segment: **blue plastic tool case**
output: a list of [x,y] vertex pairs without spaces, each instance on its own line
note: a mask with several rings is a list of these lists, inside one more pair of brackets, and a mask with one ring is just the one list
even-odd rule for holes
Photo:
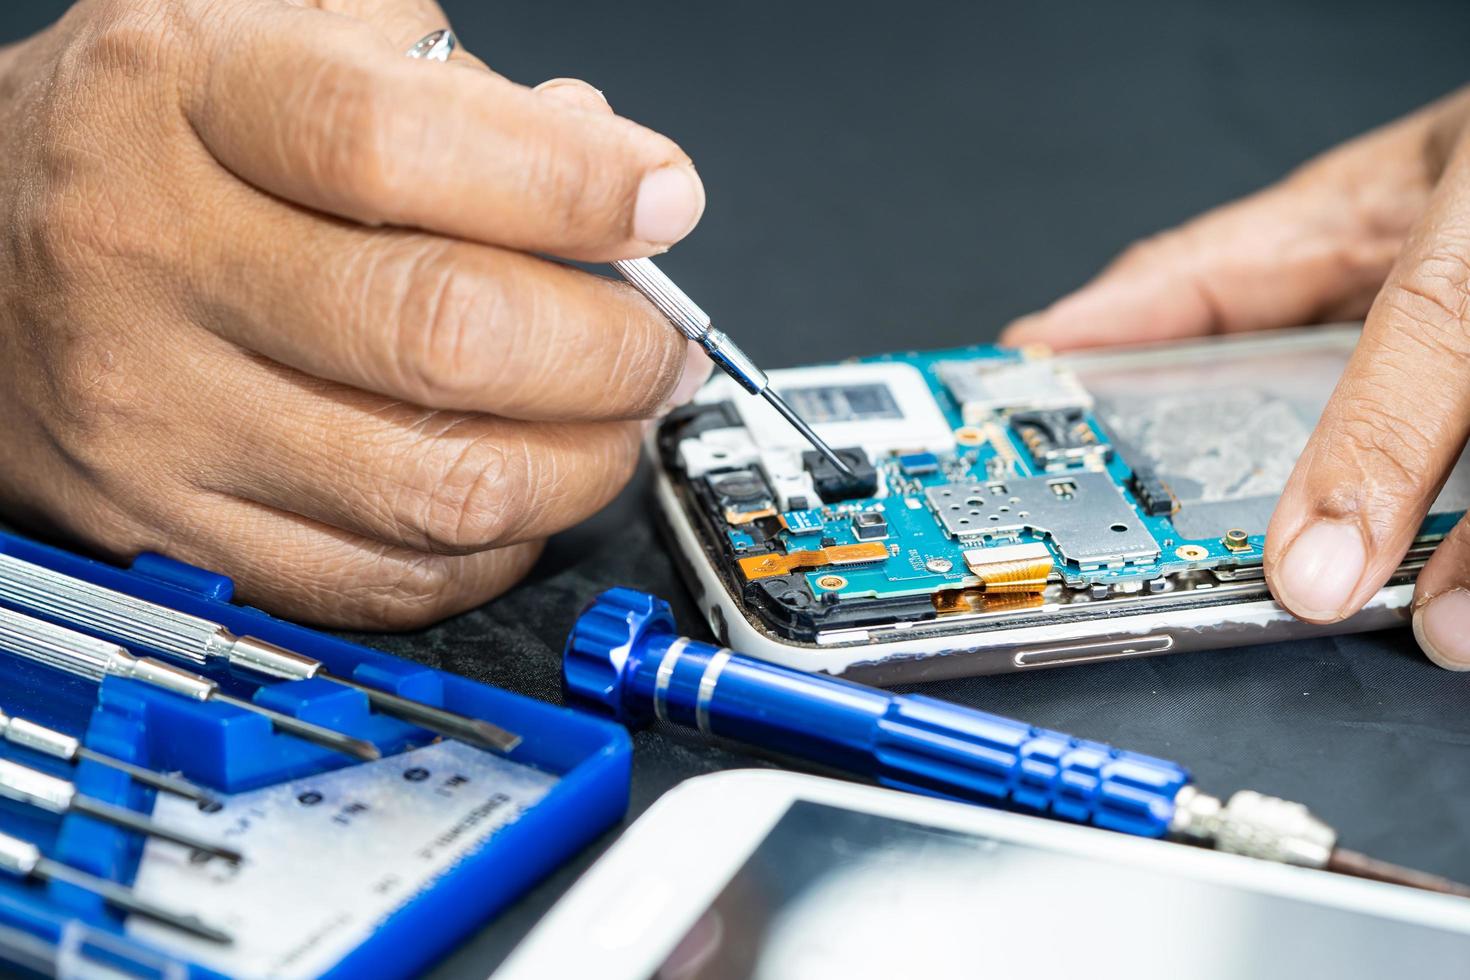
[[[398,910],[324,975],[336,978],[409,976],[440,958],[479,925],[623,815],[629,794],[630,741],[623,727],[427,667],[277,619],[232,602],[233,585],[229,578],[156,555],[142,555],[124,570],[0,531],[1,553],[221,623],[236,634],[255,636],[321,660],[331,673],[499,724],[524,737],[509,758],[560,778],[549,792]],[[163,771],[176,771],[223,794],[245,791],[353,764],[347,757],[273,731],[266,718],[225,704],[194,702],[130,680],[108,677],[99,685],[0,652],[0,708],[77,736],[101,753]],[[121,918],[90,893],[58,882],[41,885],[0,875],[0,929],[32,936],[55,949],[76,940],[77,930],[105,941],[106,952],[90,951],[126,976],[219,976],[199,964],[177,962],[124,933]],[[373,741],[386,756],[433,739],[431,734],[395,719],[370,713],[363,694],[322,679],[261,686],[223,673],[209,672],[230,694]],[[81,816],[58,817],[5,804],[0,807],[0,830],[36,842],[48,856],[98,876],[128,883],[143,850],[136,836]],[[86,760],[76,767],[0,742],[0,755],[75,781],[83,794],[148,812],[153,794],[111,768]],[[157,652],[130,645],[136,656]]]

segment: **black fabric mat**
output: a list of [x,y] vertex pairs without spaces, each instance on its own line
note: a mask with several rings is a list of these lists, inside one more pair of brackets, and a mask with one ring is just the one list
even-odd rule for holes
[[[767,367],[910,346],[933,347],[987,340],[1007,320],[1077,284],[1127,242],[1266,183],[1323,148],[1401,114],[1467,81],[1470,6],[1461,0],[1237,2],[985,4],[569,2],[441,0],[469,47],[517,81],[578,74],[603,88],[616,108],[677,138],[695,158],[710,193],[702,227],[661,264]],[[1303,800],[1335,823],[1350,846],[1428,870],[1470,880],[1470,677],[1441,672],[1420,658],[1407,630],[949,683],[925,692],[1186,763],[1208,789],[1254,788]],[[554,701],[560,643],[578,608],[601,588],[624,583],[672,598],[688,628],[699,627],[650,523],[645,488],[636,484],[608,513],[556,540],[530,581],[484,608],[416,635],[365,637],[374,646]],[[721,768],[768,763],[676,733],[656,731],[637,735],[631,818],[680,780]],[[434,972],[438,979],[484,977],[601,849],[593,847],[524,898]],[[0,40],[36,28],[66,4],[39,1],[0,8]]]

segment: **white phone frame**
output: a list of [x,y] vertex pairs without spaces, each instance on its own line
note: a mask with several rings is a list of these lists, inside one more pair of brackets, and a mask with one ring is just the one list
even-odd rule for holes
[[[1409,621],[1414,587],[1411,581],[1384,586],[1357,615],[1327,626],[1299,621],[1269,597],[1253,597],[1227,604],[1127,610],[1126,600],[1111,602],[1093,618],[1057,623],[1004,625],[991,620],[965,630],[959,622],[943,627],[901,622],[875,627],[826,630],[811,643],[793,641],[771,631],[749,614],[715,566],[679,498],[672,475],[659,463],[654,429],[646,442],[655,469],[655,500],[691,593],[722,644],[749,655],[806,671],[843,675],[866,683],[884,685],[1007,672],[1383,629],[1405,624]],[[1351,332],[1345,325],[1270,333],[1266,337],[1239,335],[1214,341],[1245,347],[1269,344],[1272,349],[1311,348],[1329,337],[1338,344]],[[1072,355],[1093,359],[1169,357],[1168,345]],[[1403,571],[1423,566],[1423,555],[1404,562]]]

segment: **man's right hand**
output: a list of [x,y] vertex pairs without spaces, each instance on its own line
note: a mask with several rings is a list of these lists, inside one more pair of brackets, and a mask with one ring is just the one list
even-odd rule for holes
[[690,232],[703,210],[703,189],[689,160],[672,141],[607,112],[593,88],[570,79],[524,89],[460,54],[445,65],[409,60],[403,51],[447,20],[432,0],[178,0],[81,0],[56,26],[0,55],[0,512],[25,525],[48,528],[122,558],[152,549],[233,575],[243,599],[286,615],[339,626],[410,627],[482,602],[526,573],[546,536],[594,513],[625,483],[637,461],[639,422],[693,393],[710,364],[631,289],[539,256],[596,261],[657,254]]

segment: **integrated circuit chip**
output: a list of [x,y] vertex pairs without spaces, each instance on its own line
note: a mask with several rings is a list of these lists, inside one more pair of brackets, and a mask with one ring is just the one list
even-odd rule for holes
[[939,458],[933,453],[923,452],[919,453],[904,454],[897,456],[897,463],[901,472],[906,476],[921,476],[937,472],[940,467]]
[[819,511],[809,510],[787,511],[781,515],[781,522],[784,528],[793,535],[801,535],[819,533],[824,530],[825,524]]

